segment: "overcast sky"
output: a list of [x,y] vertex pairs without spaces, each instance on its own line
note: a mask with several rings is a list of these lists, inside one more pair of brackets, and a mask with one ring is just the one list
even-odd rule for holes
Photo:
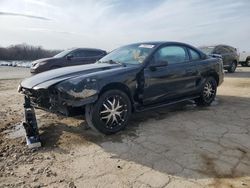
[[74,47],[95,47],[110,50],[124,44],[145,41],[180,41],[189,43],[196,46],[201,45],[207,45],[221,43],[232,45],[243,50],[250,50],[250,0],[142,0],[39,0],[0,0],[0,46],[7,46],[11,44],[26,43],[34,45],[40,45],[45,48],[56,49],[62,49]]

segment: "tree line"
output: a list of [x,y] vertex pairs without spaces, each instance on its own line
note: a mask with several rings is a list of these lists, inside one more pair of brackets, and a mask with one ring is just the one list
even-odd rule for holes
[[34,46],[26,44],[20,44],[16,45],[12,45],[8,47],[0,47],[0,60],[34,60],[42,58],[51,57],[55,55],[61,51],[62,50],[48,50],[44,49],[40,46]]

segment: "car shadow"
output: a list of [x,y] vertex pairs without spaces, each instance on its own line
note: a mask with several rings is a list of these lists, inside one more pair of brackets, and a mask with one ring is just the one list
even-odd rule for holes
[[[126,129],[114,135],[106,136],[95,133],[89,129],[87,131],[85,123],[74,126],[59,122],[47,125],[41,128],[41,135],[44,145],[47,150],[56,150],[60,152],[70,152],[71,149],[81,145],[95,144],[99,145],[105,152],[109,153],[115,158],[133,162],[153,169],[166,174],[190,178],[233,178],[246,176],[250,176],[250,147],[249,124],[250,118],[249,113],[250,98],[230,96],[218,96],[215,102],[209,107],[197,107],[190,101],[173,106],[139,113],[133,115]],[[63,145],[64,141],[67,144]]]
[[231,73],[225,72],[225,77],[234,78],[249,78],[250,76],[250,67],[238,67],[234,73]]

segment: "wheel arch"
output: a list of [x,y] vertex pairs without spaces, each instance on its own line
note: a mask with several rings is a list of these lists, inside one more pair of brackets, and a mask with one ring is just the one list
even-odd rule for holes
[[237,59],[236,60],[235,58],[232,62],[232,63],[236,63],[237,66],[239,62]]
[[212,73],[208,73],[207,77],[213,77],[216,81],[217,85],[219,85],[219,75],[215,72],[210,72]]
[[110,83],[102,87],[99,93],[99,96],[105,92],[109,90],[116,89],[116,90],[120,90],[127,94],[127,95],[129,98],[131,102],[132,110],[134,110],[133,103],[134,105],[134,101],[132,95],[132,94],[128,86],[122,83],[118,82],[112,82],[114,83]]

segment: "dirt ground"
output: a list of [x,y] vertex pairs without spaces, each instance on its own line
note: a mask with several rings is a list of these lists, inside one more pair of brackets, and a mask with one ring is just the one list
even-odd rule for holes
[[250,68],[238,67],[237,72],[233,74],[226,73],[224,83],[218,89],[218,95],[212,106],[204,108],[197,107],[189,102],[168,108],[159,109],[142,113],[134,114],[126,130],[111,136],[104,136],[94,132],[86,127],[83,117],[74,118],[65,118],[37,110],[37,117],[43,143],[43,147],[37,150],[28,150],[20,126],[23,116],[23,97],[17,93],[17,86],[22,78],[29,76],[29,70],[22,68],[12,68],[0,67],[0,187],[99,187],[103,188],[134,187],[198,188],[203,187],[228,188],[246,188],[250,186]]

